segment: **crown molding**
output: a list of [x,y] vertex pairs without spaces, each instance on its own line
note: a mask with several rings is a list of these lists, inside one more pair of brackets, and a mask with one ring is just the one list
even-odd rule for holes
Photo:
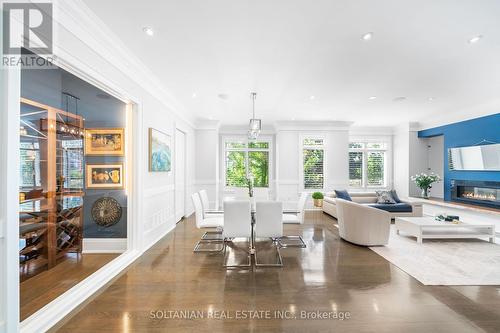
[[348,121],[278,121],[274,123],[275,131],[304,131],[302,130],[311,131],[348,131],[354,122]]
[[[221,134],[236,135],[247,135],[249,130],[248,125],[221,125],[220,130]],[[262,131],[261,129],[260,135],[274,135],[276,132],[274,126],[263,126]]]
[[64,0],[54,0],[55,20],[82,42],[97,53],[112,66],[117,69],[147,91],[177,117],[185,122],[190,126],[195,127],[194,118],[185,108],[168,90],[163,84],[155,75],[121,40],[94,12],[90,10],[82,0],[62,1]]
[[394,127],[374,127],[356,126],[352,126],[349,130],[349,135],[354,136],[376,136],[393,135],[394,131]]
[[197,120],[194,125],[195,129],[198,130],[213,130],[217,131],[220,129],[220,125],[221,125],[219,120],[209,120],[203,119],[205,120]]

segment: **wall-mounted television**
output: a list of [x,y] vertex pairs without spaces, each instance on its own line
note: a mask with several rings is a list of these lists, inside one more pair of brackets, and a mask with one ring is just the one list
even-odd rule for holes
[[490,144],[486,145],[482,145],[453,148],[449,148],[448,153],[449,170],[487,171],[500,171],[500,144]]

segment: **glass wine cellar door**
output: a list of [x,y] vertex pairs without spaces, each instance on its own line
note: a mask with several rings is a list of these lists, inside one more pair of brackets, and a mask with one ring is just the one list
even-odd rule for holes
[[20,180],[19,197],[20,207],[19,230],[20,235],[19,248],[21,280],[28,278],[56,265],[61,258],[70,252],[81,253],[82,243],[84,155],[83,147],[84,131],[84,122],[81,116],[22,98],[21,103],[20,132]]

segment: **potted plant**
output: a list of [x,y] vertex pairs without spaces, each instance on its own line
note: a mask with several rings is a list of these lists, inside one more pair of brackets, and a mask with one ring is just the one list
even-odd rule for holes
[[323,199],[324,197],[323,193],[319,192],[314,192],[312,195],[313,200],[314,202],[314,206],[318,207],[322,207],[323,203]]
[[421,173],[411,177],[411,180],[414,181],[418,188],[419,187],[422,191],[421,195],[423,199],[428,199],[429,197],[429,191],[431,187],[432,189],[432,184],[441,180],[440,176],[436,174],[432,173],[428,175],[424,173]]

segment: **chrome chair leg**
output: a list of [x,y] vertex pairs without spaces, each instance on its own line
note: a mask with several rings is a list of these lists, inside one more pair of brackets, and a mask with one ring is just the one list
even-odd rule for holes
[[223,240],[222,235],[222,230],[220,231],[209,231],[205,232],[201,238],[201,240],[216,240],[221,241]]
[[232,240],[227,238],[225,238],[223,242],[223,264],[222,266],[226,268],[247,268],[251,267],[251,257],[249,252],[247,252],[247,254],[248,264],[240,265],[228,265],[227,266],[226,261],[227,243],[232,243]]
[[[306,248],[306,245],[301,236],[283,236],[279,238],[279,243],[282,248],[293,248],[291,247],[300,248]],[[299,242],[299,244],[288,244],[285,242],[282,241],[286,240],[295,240]]]
[[215,231],[208,231],[204,233],[200,239],[195,245],[193,252],[197,253],[204,252],[221,252],[223,249],[223,247],[218,248],[214,249],[203,249],[201,248],[203,244],[218,243],[222,245],[223,241],[222,233],[223,229],[219,227],[217,227]]
[[[223,251],[224,248],[223,241],[219,240],[206,240],[200,239],[196,244],[193,250],[194,253],[208,253],[212,252],[212,253],[216,252],[220,252]],[[203,249],[201,248],[203,244],[220,244],[221,246],[220,248],[212,249]]]
[[280,251],[280,247],[279,239],[276,239],[272,238],[273,244],[275,245],[277,253],[278,259],[277,263],[273,264],[262,264],[258,262],[257,251],[255,251],[255,266],[258,267],[283,267],[283,262],[282,257]]

